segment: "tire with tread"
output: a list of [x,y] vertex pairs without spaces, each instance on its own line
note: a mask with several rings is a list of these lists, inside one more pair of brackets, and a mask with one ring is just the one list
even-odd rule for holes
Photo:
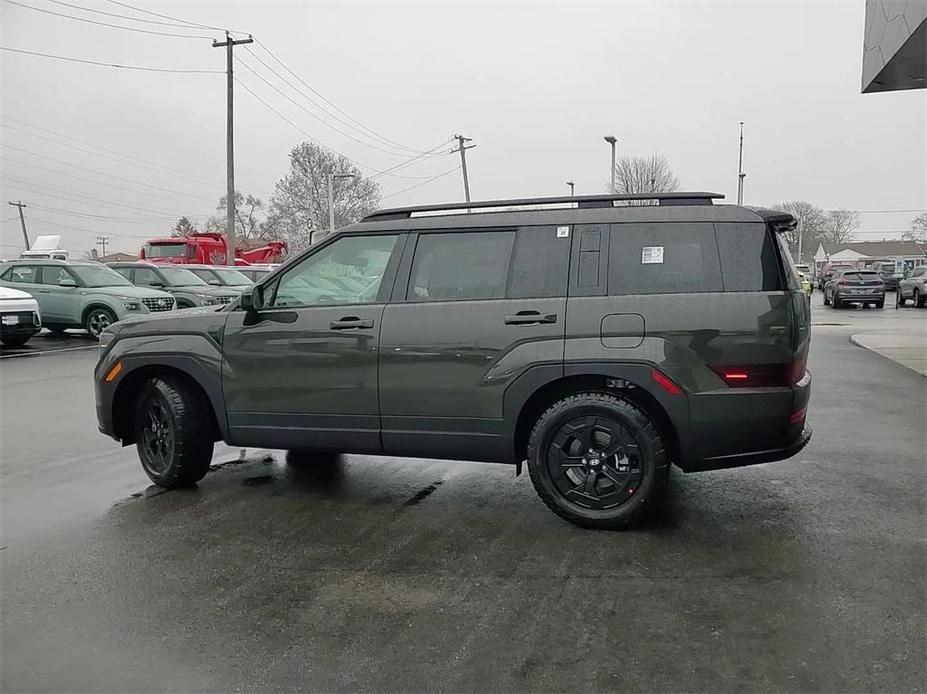
[[[658,505],[668,484],[669,462],[662,436],[657,426],[643,410],[626,399],[606,392],[586,391],[565,397],[554,403],[539,417],[529,436],[527,450],[527,463],[532,484],[543,502],[557,515],[580,527],[616,530],[631,527],[639,522]],[[553,485],[546,461],[549,443],[558,428],[572,418],[592,414],[618,421],[634,438],[641,452],[642,477],[637,490],[632,498],[616,507],[604,510],[589,509],[571,502]]]
[[842,302],[838,298],[837,292],[833,292],[831,300],[831,304],[833,309],[840,309],[842,306]]
[[897,291],[896,300],[896,307],[901,308],[906,305],[906,300],[903,295],[900,287]]
[[918,288],[915,288],[913,294],[914,304],[916,308],[924,308],[927,297],[923,296]]
[[831,305],[831,303],[830,299],[829,299],[826,291],[824,291],[823,294],[823,303],[826,307],[827,306]]
[[[212,424],[208,404],[201,392],[182,380],[166,376],[160,376],[150,379],[143,387],[136,405],[135,425],[136,445],[143,468],[151,480],[159,486],[169,489],[193,485],[204,477],[209,470],[213,454],[214,440],[209,434]],[[173,437],[172,454],[165,470],[157,470],[151,465],[143,443],[142,431],[148,424],[148,405],[155,399],[163,408],[172,427]]]

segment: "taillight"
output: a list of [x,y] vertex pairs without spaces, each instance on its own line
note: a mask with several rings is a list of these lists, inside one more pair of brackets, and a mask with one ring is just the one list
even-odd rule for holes
[[716,365],[710,366],[729,387],[779,387],[795,385],[804,377],[806,368],[806,360],[802,358],[797,358],[790,363],[774,364],[742,365]]
[[850,282],[846,280],[840,279],[842,280],[838,280],[837,283],[839,285],[846,285],[850,284]]

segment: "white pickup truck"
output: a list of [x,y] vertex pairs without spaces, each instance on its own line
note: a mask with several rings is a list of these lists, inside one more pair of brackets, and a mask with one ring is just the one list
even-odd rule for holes
[[22,346],[36,333],[41,329],[41,320],[38,303],[30,294],[19,290],[0,286],[0,341],[4,346],[11,347]]

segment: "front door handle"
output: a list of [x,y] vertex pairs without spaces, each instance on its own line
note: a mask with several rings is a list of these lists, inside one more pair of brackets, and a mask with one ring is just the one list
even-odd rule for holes
[[48,289],[38,289],[38,293],[50,293],[50,290]]
[[353,316],[349,316],[338,320],[330,321],[330,329],[335,330],[362,329],[372,329],[374,325],[374,321],[370,319],[366,319],[364,320]]
[[537,311],[521,311],[514,315],[505,316],[504,323],[509,325],[553,324],[557,322],[557,314],[541,314]]

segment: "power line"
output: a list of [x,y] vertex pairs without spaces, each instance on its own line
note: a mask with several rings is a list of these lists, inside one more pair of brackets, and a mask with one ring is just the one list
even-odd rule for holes
[[[344,158],[350,161],[360,168],[374,172],[369,178],[374,179],[383,175],[399,176],[391,171],[416,163],[416,160],[426,158],[421,155],[406,162],[401,163],[382,171],[377,171],[375,168],[352,159],[342,153],[323,144],[316,139],[307,131],[288,118],[255,92],[236,76],[235,81],[251,95],[282,120],[304,135],[312,142],[330,153]],[[432,153],[427,157],[442,156],[444,152]],[[444,146],[445,142],[432,149],[438,149]]]
[[139,33],[172,37],[200,39],[210,40],[212,37],[200,35],[194,35],[165,32],[129,27],[80,17],[36,7],[14,0],[2,0],[6,2],[21,7],[43,13],[59,17],[87,23]]
[[0,178],[10,180],[16,185],[25,186],[28,190],[30,186],[60,192],[56,193],[41,192],[46,195],[67,200],[71,202],[84,203],[89,200],[116,208],[121,208],[170,217],[176,217],[176,213],[150,209],[97,197],[52,186],[37,183],[5,174],[0,174]]
[[[262,58],[249,48],[248,50],[249,54],[270,72],[284,83],[306,99],[324,113],[343,125],[356,131],[365,137],[385,143],[389,142],[385,137],[377,135],[372,136],[365,131],[364,126],[355,125],[333,113],[317,102],[317,101],[294,85],[265,62]],[[423,151],[414,148],[399,144],[395,144],[395,147],[407,151],[402,155],[407,157],[409,153],[414,154],[419,154]],[[334,128],[337,132],[342,132]]]
[[401,153],[372,144],[359,139],[329,123],[279,89],[240,58],[236,58],[237,62],[281,96],[314,119],[351,140],[365,146],[393,156],[409,158],[410,154]]
[[427,184],[433,181],[462,169],[459,165],[436,175],[426,180],[408,187],[404,189],[382,197],[381,201],[396,196]]
[[141,71],[165,73],[194,74],[220,74],[224,71],[213,70],[176,69],[126,65],[90,60],[26,50],[0,46],[0,50],[16,53],[78,63],[122,69]]
[[393,140],[370,128],[351,116],[311,86],[290,68],[263,43],[259,39],[255,39],[255,43],[258,45],[291,75],[301,83],[305,87],[333,108],[365,130],[385,141],[395,146],[415,151],[419,151],[401,144]]
[[223,185],[217,180],[211,180],[186,172],[126,154],[84,141],[13,118],[0,113],[0,118],[5,119],[36,130],[53,135],[59,138],[84,145],[92,149],[84,149],[68,143],[57,142],[20,128],[6,124],[2,126],[36,138],[50,142],[58,146],[64,146],[123,164],[127,164],[98,152],[103,152],[136,162],[129,165],[148,169],[165,176],[165,173],[154,170],[159,168],[176,176],[180,176],[203,184],[214,185]]
[[[139,18],[119,13],[109,12],[66,2],[62,0],[46,0],[55,4],[72,8],[91,13],[123,19],[148,24],[159,25],[180,28],[197,28],[196,25],[180,23],[176,21],[168,22]],[[214,28],[204,26],[199,28]]]
[[[0,147],[6,148],[40,158],[106,177],[134,183],[143,187],[149,188],[162,191],[169,193],[202,201],[205,197],[191,196],[187,193],[158,186],[126,178],[127,177],[111,174],[87,167],[82,166],[52,157],[2,143],[0,143]],[[72,175],[26,162],[20,162],[17,160],[11,160],[17,162],[62,175],[72,177]],[[118,188],[132,192],[144,194],[144,192],[131,190],[105,183],[95,182],[100,185],[110,185],[111,187]]]
[[172,20],[188,27],[214,30],[219,31],[227,31],[234,34],[246,34],[249,32],[238,31],[234,31],[213,26],[183,20],[163,14],[133,6],[127,3],[116,0],[105,0],[112,4],[136,11],[137,12],[166,19]]
[[927,208],[918,208],[916,209],[899,209],[877,210],[857,210],[858,213],[863,214],[892,213],[907,213],[922,212],[927,211]]
[[[206,199],[179,192],[173,192],[169,195],[148,192],[104,182],[94,181],[88,180],[84,177],[60,171],[21,160],[0,156],[2,160],[13,163],[29,166],[33,168],[87,183],[103,186],[114,189],[142,195],[161,197],[169,199],[174,199],[179,196],[201,203]],[[119,177],[101,173],[98,175],[105,175],[109,177],[119,179]],[[138,184],[148,187],[157,188],[156,186],[147,186],[147,184]],[[85,169],[76,165],[70,165],[76,168]]]
[[125,217],[78,212],[61,208],[33,203],[29,203],[32,208],[51,214],[56,214],[111,221],[118,221],[124,223],[156,223],[174,219],[175,215],[167,215],[159,217]]

